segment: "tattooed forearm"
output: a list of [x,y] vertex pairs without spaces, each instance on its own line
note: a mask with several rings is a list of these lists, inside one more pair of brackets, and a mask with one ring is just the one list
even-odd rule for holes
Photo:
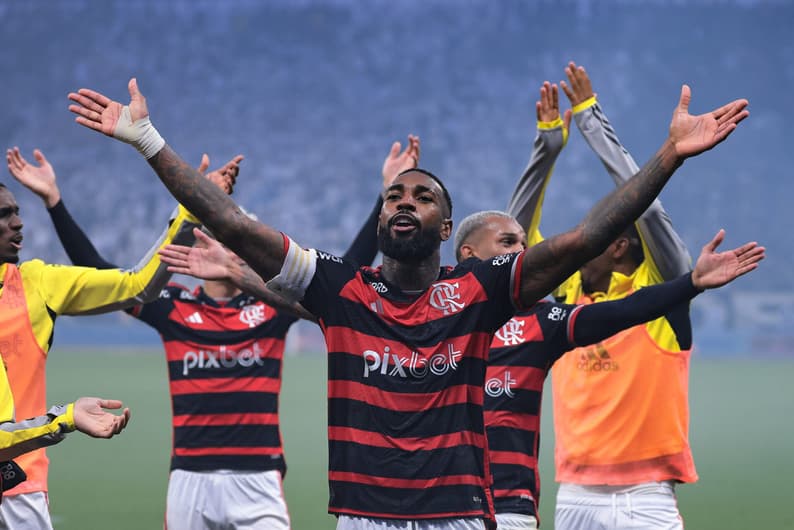
[[266,284],[262,278],[247,265],[243,264],[237,266],[232,272],[231,277],[231,281],[242,291],[259,298],[267,304],[279,310],[307,320],[316,321],[315,317],[299,304],[294,302],[287,301],[277,294],[267,288]]
[[279,272],[284,256],[283,239],[280,233],[262,224],[249,219],[223,190],[186,163],[167,144],[160,152],[148,160],[156,173],[175,198],[209,228],[217,239],[245,260],[264,278],[271,278]]
[[523,259],[520,291],[522,305],[528,306],[550,292],[588,261],[598,255],[649,207],[681,162],[675,153],[673,145],[668,141],[638,173],[595,205],[580,224],[575,229],[547,240],[526,250]]
[[149,162],[173,196],[217,236],[228,233],[230,238],[234,237],[235,232],[239,230],[242,215],[235,203],[216,185],[201,175],[198,171],[187,164],[167,144],[158,154],[148,160]]
[[583,235],[582,239],[583,247],[581,251],[586,259],[594,257],[621,234],[627,228],[650,206],[681,162],[675,154],[674,147],[670,142],[665,142],[661,149],[640,169],[638,173],[603,199],[592,208],[580,225]]

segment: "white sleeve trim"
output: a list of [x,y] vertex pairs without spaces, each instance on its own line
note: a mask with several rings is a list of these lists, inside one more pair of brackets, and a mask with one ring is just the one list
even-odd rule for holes
[[267,282],[267,287],[290,302],[298,302],[303,299],[305,292],[312,280],[316,271],[317,255],[315,249],[303,249],[287,236],[288,248],[281,270],[277,275]]

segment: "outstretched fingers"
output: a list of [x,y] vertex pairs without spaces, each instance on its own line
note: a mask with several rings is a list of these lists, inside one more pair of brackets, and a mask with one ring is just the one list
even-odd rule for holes
[[691,99],[691,90],[688,85],[684,84],[681,89],[681,93],[677,110],[680,112],[688,113],[689,106]]
[[725,229],[720,229],[711,241],[710,241],[704,245],[703,250],[706,253],[711,253],[715,251],[719,245],[723,242],[725,235]]

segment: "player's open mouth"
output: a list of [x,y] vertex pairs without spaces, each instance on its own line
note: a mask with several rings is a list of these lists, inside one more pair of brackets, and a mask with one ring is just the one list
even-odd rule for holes
[[18,251],[22,249],[22,244],[23,238],[22,234],[19,234],[11,238],[10,243],[13,248]]
[[397,233],[408,233],[418,229],[419,223],[412,215],[404,213],[394,215],[390,221],[390,226],[393,231]]

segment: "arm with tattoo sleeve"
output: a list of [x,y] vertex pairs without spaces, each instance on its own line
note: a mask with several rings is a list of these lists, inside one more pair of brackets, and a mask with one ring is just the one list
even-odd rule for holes
[[747,100],[737,100],[706,114],[694,116],[687,113],[691,97],[689,87],[684,84],[679,103],[673,115],[669,136],[654,157],[631,178],[595,205],[580,224],[572,230],[554,237],[524,251],[519,282],[519,303],[525,308],[547,294],[582,265],[599,254],[613,240],[647,209],[677,168],[689,157],[710,149],[726,138],[749,113],[745,109]]

